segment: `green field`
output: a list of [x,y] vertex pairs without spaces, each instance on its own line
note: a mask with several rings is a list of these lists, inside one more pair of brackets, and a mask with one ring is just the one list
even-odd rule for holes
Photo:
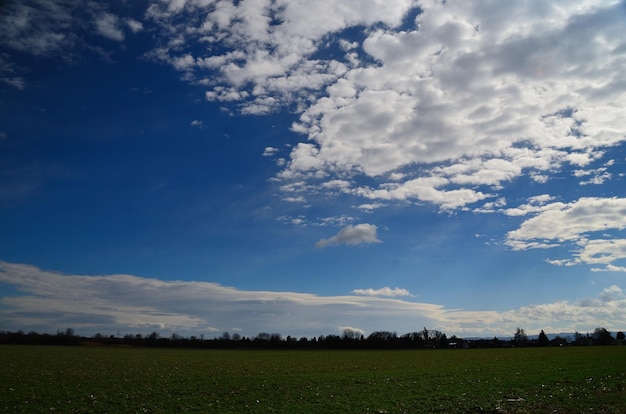
[[426,413],[434,412],[449,413],[497,412],[512,413],[582,413],[626,413],[626,346],[455,350],[350,351],[259,351],[160,349],[110,347],[5,346],[0,347],[0,412],[12,413],[171,413],[184,412],[207,413]]

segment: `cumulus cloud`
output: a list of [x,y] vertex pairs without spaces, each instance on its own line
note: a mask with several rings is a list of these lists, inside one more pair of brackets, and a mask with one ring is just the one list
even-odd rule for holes
[[342,229],[334,236],[330,238],[321,240],[316,243],[316,247],[321,248],[333,245],[342,244],[353,245],[377,243],[381,242],[377,237],[377,226],[372,224],[362,223],[364,224],[349,225]]
[[397,288],[383,287],[385,288],[375,289],[370,288],[366,289],[356,289],[352,291],[353,294],[363,296],[377,296],[396,297],[400,297],[413,296],[408,290],[401,288],[395,287]]
[[[148,333],[156,330],[190,335],[207,334],[235,329],[243,335],[252,336],[263,331],[280,332],[284,334],[315,336],[358,325],[358,332],[370,332],[383,329],[411,332],[418,326],[427,326],[460,336],[491,335],[510,335],[517,326],[524,326],[527,332],[537,332],[541,329],[557,332],[589,331],[600,325],[610,330],[622,329],[626,321],[626,296],[620,286],[612,285],[600,291],[596,297],[527,306],[503,311],[448,309],[441,305],[408,301],[403,299],[353,295],[329,296],[290,292],[242,290],[214,283],[172,280],[166,281],[130,275],[103,275],[99,276],[71,275],[43,270],[30,265],[0,262],[0,282],[14,287],[17,293],[5,293],[0,298],[0,325],[9,330],[24,329],[50,333],[70,326],[83,336],[109,332]],[[397,288],[389,291],[404,291]]]
[[[301,191],[330,191],[323,185],[332,180],[364,176],[376,179],[366,188],[353,179],[343,193],[364,198],[367,204],[405,200],[432,203],[446,210],[462,209],[490,198],[499,198],[499,191],[523,175],[545,184],[553,174],[570,165],[583,172],[606,148],[623,143],[626,126],[626,104],[621,73],[626,52],[626,41],[621,34],[626,28],[620,2],[588,1],[583,4],[559,1],[539,6],[534,1],[519,1],[514,5],[494,5],[486,2],[390,1],[361,1],[273,2],[267,0],[232,4],[191,1],[164,2],[151,6],[148,16],[168,33],[152,56],[186,73],[186,78],[207,86],[207,99],[236,103],[242,113],[262,114],[288,107],[301,114],[291,129],[307,138],[294,147],[278,178],[286,182],[307,180]],[[592,171],[581,184],[599,184],[613,178],[605,171]],[[182,46],[199,42],[213,46],[202,50]],[[368,27],[366,31],[347,33],[352,27]],[[408,18],[420,7],[415,20]]]
[[518,229],[511,231],[507,234],[506,243],[515,250],[556,247],[566,243],[573,245],[572,258],[560,260],[551,260],[550,263],[558,265],[591,264],[605,264],[615,269],[613,262],[619,260],[626,259],[626,238],[620,237],[621,233],[626,227],[626,198],[604,198],[584,197],[570,203],[557,202],[544,205],[535,216],[524,221]]

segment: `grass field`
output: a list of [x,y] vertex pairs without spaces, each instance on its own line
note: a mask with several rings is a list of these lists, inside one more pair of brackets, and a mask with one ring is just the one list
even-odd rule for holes
[[94,347],[6,346],[0,347],[0,411],[8,413],[162,413],[192,412],[197,413],[475,413],[483,412],[527,413],[622,413],[626,412],[626,347],[587,347],[445,350],[378,351],[244,351]]

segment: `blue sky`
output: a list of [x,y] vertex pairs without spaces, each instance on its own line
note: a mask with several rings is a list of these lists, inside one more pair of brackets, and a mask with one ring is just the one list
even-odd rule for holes
[[8,1],[0,9],[0,323],[1,329],[50,332],[71,327],[79,334],[148,333],[218,336],[225,331],[251,336],[263,331],[295,336],[337,334],[348,328],[368,334],[378,329],[404,333],[429,328],[460,336],[511,336],[519,326],[529,332],[588,332],[599,326],[615,331],[626,329],[626,233],[625,154],[626,134],[626,39],[626,6],[621,1],[487,2],[388,0],[251,1],[181,0],[91,2],[79,5],[67,0]]

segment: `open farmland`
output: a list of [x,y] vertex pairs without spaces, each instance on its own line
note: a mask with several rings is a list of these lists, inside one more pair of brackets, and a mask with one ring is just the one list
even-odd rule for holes
[[172,412],[227,413],[305,412],[384,413],[440,412],[445,413],[488,412],[518,413],[531,412],[567,412],[626,413],[626,347],[601,347],[528,348],[506,349],[381,351],[262,351],[162,349],[103,347],[1,346],[0,358],[3,368],[0,372],[0,411],[8,413],[114,413],[168,413]]

